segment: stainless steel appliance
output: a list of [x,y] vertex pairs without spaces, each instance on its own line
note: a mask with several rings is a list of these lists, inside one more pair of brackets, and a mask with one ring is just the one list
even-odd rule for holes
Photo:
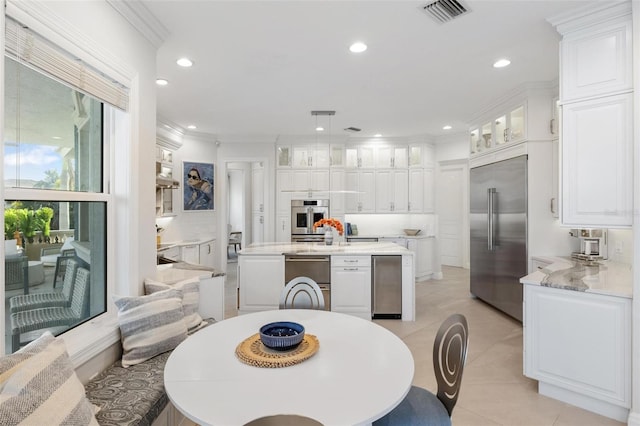
[[295,278],[303,276],[313,279],[319,286],[322,291],[324,299],[325,310],[331,310],[331,256],[313,256],[289,254],[285,254],[285,280],[283,286]]
[[522,297],[523,291],[519,279],[528,274],[527,259],[527,155],[470,169],[470,290],[472,294],[522,322]]
[[372,255],[372,317],[375,319],[400,319],[402,314],[402,256],[398,255]]
[[604,260],[608,259],[607,233],[607,229],[571,229],[570,235],[577,238],[580,242],[580,247],[579,252],[572,253],[572,257],[580,260],[591,261]]
[[329,200],[323,199],[318,200],[291,200],[291,242],[319,242],[323,241],[323,232],[320,227],[314,233],[313,224],[319,220],[329,218]]

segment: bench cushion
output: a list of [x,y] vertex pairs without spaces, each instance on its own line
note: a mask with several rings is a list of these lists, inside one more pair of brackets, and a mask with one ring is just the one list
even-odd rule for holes
[[85,387],[87,398],[100,409],[96,415],[97,420],[100,425],[113,426],[146,426],[151,425],[168,403],[168,398],[164,389],[164,366],[171,352],[166,352],[139,364],[133,365],[127,368],[122,367],[121,361],[117,361],[90,381]]
[[[138,364],[125,368],[119,360],[90,380],[85,387],[88,400],[101,409],[96,415],[98,423],[104,426],[150,426],[168,404],[168,398],[164,389],[164,367],[171,353],[168,351]],[[203,328],[216,322],[213,318],[203,320]]]

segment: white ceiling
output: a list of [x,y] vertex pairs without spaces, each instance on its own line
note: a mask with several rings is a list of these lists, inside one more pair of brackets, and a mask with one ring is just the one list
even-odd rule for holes
[[[170,85],[158,88],[158,116],[183,127],[195,123],[198,132],[214,134],[220,138],[259,135],[274,137],[288,135],[313,135],[316,121],[310,110],[336,110],[330,123],[332,135],[348,134],[343,129],[351,125],[363,129],[357,136],[371,136],[378,132],[388,137],[441,136],[448,133],[441,128],[446,124],[453,126],[452,133],[467,132],[470,118],[497,98],[525,83],[555,80],[558,75],[558,34],[545,18],[593,3],[584,1],[462,0],[470,12],[444,24],[439,24],[421,9],[427,1],[309,1],[305,0],[289,1],[150,1],[142,2],[169,32],[157,55],[158,77],[167,79]],[[353,41],[364,41],[370,48],[360,55],[351,54],[347,48]],[[492,63],[500,57],[508,57],[513,63],[505,69],[493,69]],[[184,55],[196,63],[188,69],[178,67],[174,61]]]

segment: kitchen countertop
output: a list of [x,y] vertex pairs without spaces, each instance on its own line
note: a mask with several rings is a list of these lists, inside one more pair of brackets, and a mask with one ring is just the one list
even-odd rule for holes
[[420,234],[414,236],[410,236],[403,233],[404,234],[387,234],[384,235],[380,234],[367,234],[349,235],[344,238],[351,238],[355,239],[362,238],[399,238],[414,239],[435,238],[435,235],[429,235],[420,233]]
[[342,242],[331,245],[326,245],[322,243],[255,243],[239,251],[239,255],[272,255],[295,254],[302,255],[306,254],[310,255],[325,254],[369,255],[386,254],[413,255],[413,252],[396,244],[388,242],[377,242],[347,243]]
[[183,262],[178,262],[178,263],[159,265],[158,264],[155,276],[149,277],[155,280],[167,284],[171,284],[188,279],[195,278],[207,278],[221,276],[225,276],[224,272],[217,269],[199,265],[194,265]]
[[540,270],[534,272],[520,279],[521,284],[544,286],[577,291],[621,297],[632,298],[632,273],[630,265],[611,261],[601,261],[593,265],[586,265],[585,263],[568,258],[554,257],[541,258],[554,262]]
[[216,238],[210,237],[206,238],[192,239],[170,242],[162,243],[159,245],[157,245],[157,251],[161,251],[169,249],[175,247],[179,247],[189,245],[200,244],[216,240]]

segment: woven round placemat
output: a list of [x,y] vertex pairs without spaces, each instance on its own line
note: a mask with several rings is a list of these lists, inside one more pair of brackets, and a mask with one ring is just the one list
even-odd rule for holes
[[302,341],[296,348],[289,351],[277,351],[269,349],[261,343],[259,332],[242,341],[236,348],[236,355],[240,361],[253,366],[265,368],[279,368],[294,365],[302,362],[314,355],[319,350],[319,343],[316,336],[308,334],[305,335]]

